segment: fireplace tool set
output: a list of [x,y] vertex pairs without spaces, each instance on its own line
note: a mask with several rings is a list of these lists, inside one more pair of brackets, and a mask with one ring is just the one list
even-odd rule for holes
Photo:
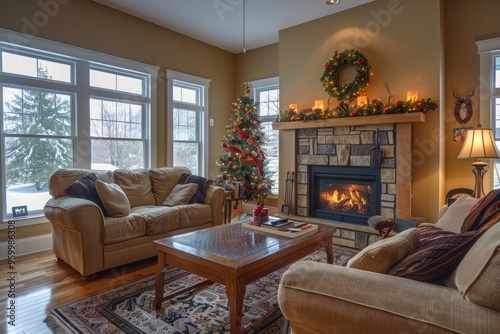
[[381,168],[382,162],[382,158],[383,152],[380,146],[379,141],[379,129],[377,126],[375,137],[375,147],[371,149],[371,153],[370,166],[373,168]]
[[291,214],[293,211],[293,190],[294,176],[294,172],[291,172],[287,171],[285,185],[285,193],[284,204],[283,204],[281,209],[282,213],[285,213],[285,209],[287,214]]

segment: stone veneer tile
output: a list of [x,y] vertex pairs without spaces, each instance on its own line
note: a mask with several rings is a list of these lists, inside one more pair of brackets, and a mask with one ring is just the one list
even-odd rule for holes
[[297,194],[300,195],[307,195],[308,191],[308,189],[307,184],[297,184]]
[[381,201],[381,206],[387,208],[393,208],[395,207],[395,203],[393,202]]
[[336,149],[335,145],[318,145],[317,148],[317,153],[320,154],[327,154],[332,155],[336,153]]
[[395,168],[396,161],[395,158],[383,158],[382,161],[382,168]]
[[340,238],[335,238],[334,236],[333,240],[333,244],[346,247],[355,248],[355,241],[353,240],[348,240]]
[[336,156],[332,156],[330,157],[329,158],[329,165],[335,166],[338,165],[338,157]]
[[296,178],[296,182],[299,183],[304,183],[304,184],[308,182],[307,175],[307,173],[305,173],[299,172],[298,174],[297,172]]
[[397,187],[395,183],[390,183],[392,184],[387,184],[387,189],[386,193],[392,194],[396,194],[396,191]]
[[373,234],[368,237],[368,243],[369,245],[379,241],[381,240],[381,237],[378,235]]
[[307,155],[311,154],[310,149],[310,147],[308,146],[299,146],[298,150],[300,155]]
[[369,132],[363,131],[365,132],[361,132],[360,136],[361,142],[361,144],[374,144],[374,137],[373,132]]
[[307,165],[299,164],[297,167],[297,171],[300,172],[302,172],[307,173],[308,171],[308,167]]
[[390,158],[395,157],[394,152],[394,146],[392,145],[382,145],[381,148],[383,151],[383,157]]
[[360,249],[362,249],[368,246],[368,236],[370,236],[366,233],[360,232],[356,232],[355,243],[355,248]]
[[333,135],[333,128],[318,128],[318,136],[322,136]]
[[347,230],[342,229],[341,232],[341,237],[345,239],[354,240],[355,240],[356,234],[356,232],[355,231]]
[[308,205],[308,196],[304,195],[298,195],[297,198],[297,205],[303,207],[307,207]]
[[301,207],[297,207],[297,215],[300,216],[308,216],[308,212],[307,208]]
[[371,154],[372,148],[375,146],[371,145],[365,145],[361,144],[359,145],[352,145],[351,148],[351,155],[355,155],[360,156],[366,155],[368,156]]
[[337,136],[341,136],[348,135],[350,131],[350,128],[347,126],[344,126],[340,127],[334,127],[333,130],[333,135]]
[[352,166],[369,167],[370,165],[370,160],[371,162],[370,156],[351,156],[350,158],[350,162]]
[[396,182],[396,171],[395,169],[383,168],[381,170],[381,182],[394,183]]
[[339,145],[339,146],[337,149],[338,155],[337,153],[338,159],[338,165],[340,166],[344,166],[348,165],[349,161],[350,153],[350,146],[348,145]]
[[385,217],[390,219],[394,219],[394,210],[395,209],[391,208],[382,207],[381,210],[381,215]]
[[388,144],[393,145],[394,145],[395,141],[394,140],[394,131],[390,131],[387,133],[388,137]]
[[300,138],[314,138],[317,136],[317,132],[315,128],[307,128],[305,129],[298,129],[297,134],[299,139]]
[[306,155],[299,155],[298,158],[298,163],[302,164],[311,165],[327,165],[328,163],[328,156]]
[[381,199],[382,201],[393,202],[395,201],[395,197],[394,195],[382,194]]

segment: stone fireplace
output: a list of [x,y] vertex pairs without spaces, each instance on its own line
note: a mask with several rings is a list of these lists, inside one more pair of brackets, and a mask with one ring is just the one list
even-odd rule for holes
[[[366,226],[368,217],[381,214],[387,217],[395,218],[396,186],[395,135],[395,128],[393,124],[383,125],[366,125],[326,128],[298,129],[297,134],[298,139],[297,160],[297,196],[296,215],[301,216],[323,218],[341,222],[357,223]],[[381,168],[370,168],[372,150],[375,146],[378,128],[379,147],[383,150],[383,155]]]
[[[280,174],[285,176],[287,172],[295,172],[296,177],[293,189],[293,215],[311,221],[319,219],[324,223],[337,225],[338,231],[333,242],[350,247],[362,248],[380,237],[365,223],[370,215],[379,214],[389,218],[411,219],[412,181],[412,122],[425,122],[425,113],[405,113],[405,114],[352,117],[322,120],[273,123],[273,129],[280,131]],[[344,181],[346,175],[337,175],[329,180],[315,181],[316,169],[326,169],[337,169],[334,173],[347,171],[352,172],[375,173],[377,181],[363,179],[352,182],[336,182],[340,178]],[[375,146],[377,128],[379,133],[379,143],[383,154],[380,168],[371,168],[371,152]],[[366,200],[355,198],[354,203],[346,197],[355,197],[366,191],[369,183],[371,193]],[[366,214],[358,210],[363,204],[365,200],[369,201],[369,210]],[[279,192],[279,206],[285,202],[285,192]],[[318,182],[318,193],[313,196],[314,188],[309,182]],[[334,210],[326,209],[326,214],[323,205],[334,205]],[[340,205],[348,214],[336,212]],[[280,189],[285,189],[284,180],[280,180]],[[340,188],[330,194],[328,190],[335,187]],[[315,203],[311,201],[314,196],[318,199]],[[322,195],[324,202],[319,202]]]

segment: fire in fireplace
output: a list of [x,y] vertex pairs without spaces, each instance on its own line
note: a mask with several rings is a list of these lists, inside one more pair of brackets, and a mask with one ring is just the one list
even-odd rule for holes
[[381,192],[380,169],[361,167],[317,166],[309,166],[309,192],[312,196],[309,197],[309,216],[328,219],[339,221],[366,224],[367,219],[374,215],[380,214],[381,206]]

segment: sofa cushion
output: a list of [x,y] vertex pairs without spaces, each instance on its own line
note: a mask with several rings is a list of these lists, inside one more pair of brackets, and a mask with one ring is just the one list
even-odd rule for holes
[[185,205],[189,203],[189,202],[196,192],[198,188],[197,184],[190,183],[188,184],[177,184],[172,190],[165,200],[163,201],[162,205],[169,206]]
[[104,222],[104,244],[111,244],[120,242],[136,238],[142,236],[146,235],[146,222],[144,218],[140,215],[134,214],[133,213],[126,216],[120,217],[107,217]]
[[108,216],[113,217],[120,217],[128,215],[130,212],[130,204],[125,194],[118,185],[111,183],[107,183],[100,180],[96,180],[96,186],[97,192],[106,210]]
[[189,203],[197,203],[204,204],[205,202],[207,191],[210,186],[213,182],[212,180],[209,180],[203,177],[185,173],[180,176],[179,183],[181,184],[194,183],[198,185],[197,191],[190,201]]
[[160,234],[174,230],[178,228],[180,223],[180,218],[179,207],[153,206],[140,206],[131,209],[131,213],[137,214],[141,216],[145,219],[146,223],[146,234],[150,236]]
[[[474,231],[458,234],[452,232],[436,229],[432,233],[420,233],[421,243],[403,259],[392,268],[388,273],[390,275],[398,276],[421,281],[433,281],[439,279],[445,278],[455,269],[467,252],[481,235],[483,232]],[[426,229],[431,230],[427,226]]]
[[210,205],[196,203],[194,204],[178,206],[180,210],[180,227],[186,227],[195,226],[211,222],[212,220],[212,211]]
[[500,311],[500,224],[496,224],[487,230],[468,252],[450,277],[447,284],[449,286],[458,289],[464,298],[474,303],[482,305]]
[[366,247],[348,261],[347,266],[352,268],[381,273],[387,273],[394,265],[400,261],[419,244],[420,238],[418,229],[412,228],[398,234],[392,237],[380,240]]
[[448,207],[446,211],[439,219],[436,223],[436,226],[444,230],[449,231],[456,233],[460,233],[465,217],[470,213],[471,208],[480,200],[469,196],[460,196],[453,204]]
[[147,169],[130,170],[118,169],[113,172],[114,174],[115,181],[125,193],[130,203],[131,208],[146,205],[155,205],[155,199],[152,190],[151,180]]
[[461,230],[462,232],[471,231],[475,230],[482,231],[486,230],[497,222],[500,218],[500,189],[496,189],[498,190],[493,190],[480,199],[465,218]]
[[178,182],[181,174],[186,173],[190,174],[190,170],[186,167],[162,167],[158,168],[149,169],[149,173],[152,185],[152,189],[155,199],[156,205],[162,205],[163,202]]
[[63,192],[69,196],[89,200],[97,204],[105,216],[107,214],[105,208],[98,194],[96,187],[97,176],[95,172],[90,172],[79,179],[75,181],[67,187]]

